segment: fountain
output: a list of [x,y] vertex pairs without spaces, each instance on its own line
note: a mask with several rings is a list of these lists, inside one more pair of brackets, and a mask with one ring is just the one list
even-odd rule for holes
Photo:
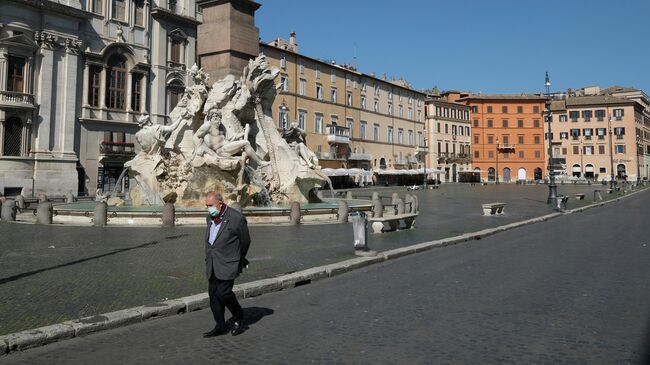
[[[322,202],[313,191],[328,182],[329,178],[321,171],[316,154],[306,146],[306,134],[294,121],[289,129],[279,132],[272,117],[272,105],[281,85],[274,84],[279,70],[269,65],[261,54],[246,66],[240,79],[230,75],[208,86],[208,75],[195,65],[188,71],[195,83],[186,89],[177,106],[170,112],[168,125],[153,124],[147,115],[138,120],[141,129],[135,135],[140,150],[136,156],[125,164],[131,183],[129,204],[112,208],[108,215],[115,221],[120,215],[130,217],[128,223],[155,216],[161,209],[165,197],[174,196],[178,215],[189,218],[205,216],[203,198],[206,192],[213,190],[221,193],[227,203],[239,203],[243,208],[247,216],[262,215],[281,216],[293,201],[315,212],[322,210],[327,214],[334,213],[336,202]],[[75,210],[80,204],[57,208],[57,216],[81,214]],[[370,209],[370,203],[358,202],[358,209]]]

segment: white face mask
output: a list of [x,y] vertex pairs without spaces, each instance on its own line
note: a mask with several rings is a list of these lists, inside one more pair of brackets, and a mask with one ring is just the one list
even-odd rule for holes
[[213,206],[209,206],[208,209],[209,214],[213,217],[215,217],[219,215],[220,211],[217,207]]

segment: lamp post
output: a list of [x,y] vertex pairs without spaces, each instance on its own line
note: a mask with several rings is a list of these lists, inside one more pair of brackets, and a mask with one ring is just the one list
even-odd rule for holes
[[424,137],[424,148],[425,152],[423,156],[424,156],[424,170],[423,189],[426,190],[427,188],[427,161],[429,154],[427,148],[427,137]]
[[636,147],[637,167],[637,184],[635,185],[639,186],[641,182],[641,157],[643,153],[642,142],[641,136],[637,134],[636,139]]
[[555,183],[555,177],[553,169],[553,162],[552,129],[551,99],[550,91],[550,87],[551,83],[547,71],[545,77],[546,105],[545,111],[546,115],[546,121],[548,124],[548,137],[549,145],[548,149],[549,161],[548,167],[549,173],[549,194],[547,199],[547,203],[553,207],[557,207],[557,187]]
[[616,183],[615,178],[614,172],[613,153],[612,131],[611,122],[612,124],[611,115],[609,115],[609,108],[608,110],[608,122],[609,136],[610,158],[610,188],[612,192],[615,192]]
[[499,155],[499,140],[497,137],[496,142],[496,163],[495,180],[495,184],[499,184],[499,179],[498,175],[499,171],[499,164],[498,166],[499,160],[498,161]]

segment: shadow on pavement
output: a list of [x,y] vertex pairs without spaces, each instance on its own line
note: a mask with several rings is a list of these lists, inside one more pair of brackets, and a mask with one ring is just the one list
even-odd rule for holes
[[85,262],[120,253],[150,246],[155,245],[159,243],[159,241],[151,241],[135,246],[121,249],[117,249],[110,252],[81,259],[62,264],[22,273],[5,278],[0,279],[0,285],[17,280],[44,272]]

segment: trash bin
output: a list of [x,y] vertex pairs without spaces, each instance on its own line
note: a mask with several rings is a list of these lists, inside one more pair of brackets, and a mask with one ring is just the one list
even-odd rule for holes
[[367,245],[368,231],[368,225],[367,214],[364,212],[352,212],[351,217],[353,230],[354,246],[355,250],[362,250],[366,251],[369,249]]

